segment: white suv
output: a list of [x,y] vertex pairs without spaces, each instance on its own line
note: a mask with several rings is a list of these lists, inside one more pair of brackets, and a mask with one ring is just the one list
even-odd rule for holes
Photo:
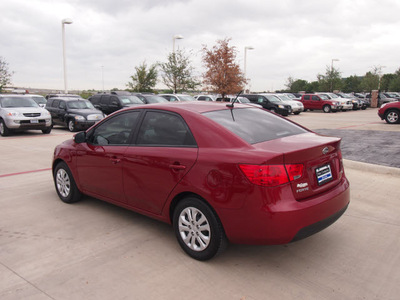
[[14,131],[21,131],[34,129],[35,130],[41,130],[45,134],[49,134],[52,128],[51,115],[47,110],[41,107],[28,95],[22,95],[2,94],[0,97],[0,132],[1,136],[7,136]]

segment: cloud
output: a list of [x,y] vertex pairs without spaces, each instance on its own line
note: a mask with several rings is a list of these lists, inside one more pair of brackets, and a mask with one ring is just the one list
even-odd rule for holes
[[72,18],[73,24],[65,26],[68,76],[70,89],[101,89],[103,75],[106,88],[124,88],[136,66],[145,61],[150,64],[166,60],[168,53],[172,51],[172,37],[176,34],[182,34],[185,39],[176,41],[176,46],[193,52],[192,60],[198,74],[202,74],[201,50],[204,44],[211,48],[218,39],[231,38],[231,44],[237,48],[237,62],[244,66],[244,46],[254,46],[254,50],[249,51],[247,57],[247,74],[251,81],[252,89],[260,91],[283,88],[287,78],[291,76],[297,79],[315,80],[318,73],[324,73],[332,58],[340,59],[335,64],[343,76],[362,75],[378,64],[386,67],[385,72],[393,72],[399,68],[397,49],[400,45],[397,34],[400,23],[398,16],[400,4],[397,0],[370,0],[338,1],[316,0],[299,1],[293,0],[270,1],[260,0],[219,1],[205,0],[158,0],[144,1],[134,0],[98,1],[80,0],[58,1],[36,0],[2,0],[0,7],[2,14],[0,21],[0,55],[5,58],[14,74],[13,83],[18,86],[63,89],[61,19]]

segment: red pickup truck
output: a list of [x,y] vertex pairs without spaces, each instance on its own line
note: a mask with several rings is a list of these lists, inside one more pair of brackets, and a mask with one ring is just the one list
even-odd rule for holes
[[300,100],[303,104],[304,107],[304,111],[309,110],[322,110],[326,113],[340,111],[342,108],[342,104],[338,101],[331,99],[327,96],[326,95],[312,94],[303,94]]

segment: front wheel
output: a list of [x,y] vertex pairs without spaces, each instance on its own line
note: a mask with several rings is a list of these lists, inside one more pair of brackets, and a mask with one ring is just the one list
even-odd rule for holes
[[203,261],[208,260],[224,250],[227,244],[227,240],[221,223],[216,214],[208,205],[199,199],[194,197],[188,197],[179,202],[174,211],[173,220],[173,225],[176,237],[181,247],[188,255],[197,260]]
[[43,129],[42,132],[44,134],[50,134],[50,133],[52,129],[52,127],[48,127],[50,128]]
[[331,111],[331,106],[330,105],[327,105],[323,106],[323,111],[326,113],[330,113]]
[[74,120],[72,120],[72,119],[68,121],[68,128],[70,132],[75,132],[76,130],[76,128]]
[[400,122],[399,113],[399,111],[395,110],[390,110],[386,113],[385,117],[385,121],[389,124],[395,124]]
[[10,133],[10,131],[6,125],[3,119],[0,119],[0,135],[3,136],[8,136]]
[[56,190],[59,197],[63,202],[67,203],[71,203],[76,202],[80,200],[82,195],[77,187],[74,179],[71,172],[66,163],[60,161],[57,165],[54,171],[54,181]]
[[277,110],[275,108],[271,108],[270,111],[270,112],[277,113]]

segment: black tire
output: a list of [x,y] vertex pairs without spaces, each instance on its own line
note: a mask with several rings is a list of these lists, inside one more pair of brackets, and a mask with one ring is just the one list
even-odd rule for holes
[[66,163],[60,162],[55,166],[53,177],[56,190],[59,197],[63,202],[68,203],[72,203],[76,202],[80,200],[82,195],[77,187],[71,172]]
[[177,240],[184,251],[191,257],[197,260],[204,261],[212,258],[224,250],[227,245],[227,240],[221,222],[216,214],[206,203],[195,197],[188,197],[179,202],[174,211],[173,220],[173,226]]
[[399,111],[394,109],[391,109],[387,111],[385,115],[385,121],[389,124],[395,124],[400,123],[400,115]]
[[277,110],[275,108],[271,108],[270,111],[270,112],[277,113]]
[[48,127],[50,128],[43,129],[42,132],[44,134],[50,134],[52,129],[52,127]]
[[324,105],[323,108],[324,113],[330,113],[332,110],[330,105]]
[[294,112],[294,115],[299,115],[301,113],[299,112]]
[[0,135],[3,136],[8,136],[10,135],[10,131],[6,125],[3,119],[0,119]]
[[68,128],[70,132],[75,132],[76,130],[76,128],[75,123],[73,119],[69,119],[71,120],[68,120]]

